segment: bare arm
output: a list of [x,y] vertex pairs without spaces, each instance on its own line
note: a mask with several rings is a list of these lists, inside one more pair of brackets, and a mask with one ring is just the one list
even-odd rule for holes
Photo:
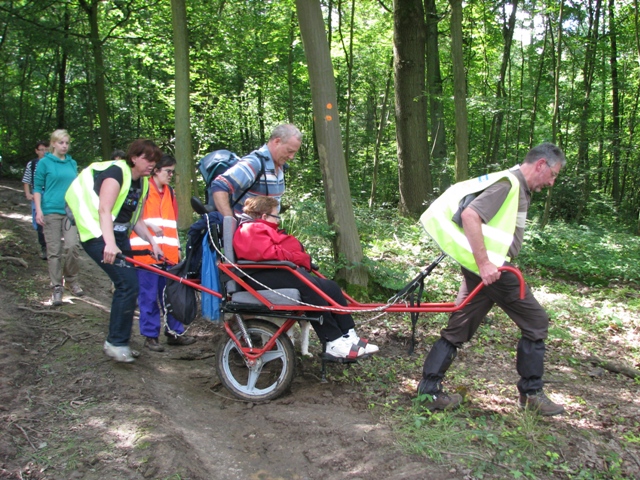
[[33,199],[33,196],[30,190],[30,185],[27,183],[23,183],[23,187],[26,199],[30,201],[34,200]]
[[41,193],[37,192],[34,192],[33,197],[34,202],[36,211],[36,223],[42,226],[44,226],[45,225],[44,218],[41,207]]
[[482,220],[476,211],[470,208],[466,208],[461,215],[464,231],[470,245],[483,282],[486,286],[492,284],[500,278],[500,273],[497,266],[490,262],[484,242],[484,237],[482,233]]
[[222,191],[218,191],[213,193],[213,197],[214,203],[218,212],[219,212],[224,216],[232,216],[234,215],[230,205],[228,192]]
[[105,178],[101,186],[99,196],[99,206],[98,210],[101,229],[105,246],[103,254],[103,262],[113,264],[115,260],[116,255],[122,251],[117,247],[115,239],[113,221],[111,212],[118,196],[120,189],[120,185],[114,178]]

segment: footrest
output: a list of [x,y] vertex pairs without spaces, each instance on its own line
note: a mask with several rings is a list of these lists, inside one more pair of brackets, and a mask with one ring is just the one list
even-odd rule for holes
[[325,352],[318,354],[322,361],[331,363],[350,364],[356,363],[360,360],[367,359],[372,355],[366,354],[353,359],[345,358],[335,357]]

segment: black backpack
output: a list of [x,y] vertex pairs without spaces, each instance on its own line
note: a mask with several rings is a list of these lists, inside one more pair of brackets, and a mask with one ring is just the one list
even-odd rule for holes
[[[209,196],[209,191],[211,184],[217,176],[223,174],[241,160],[238,155],[228,150],[223,149],[213,151],[204,156],[198,163],[197,166],[205,182],[206,187],[205,189],[206,203],[213,205],[213,200]],[[260,159],[261,167],[254,181],[249,187],[244,190],[237,200],[231,203],[232,209],[245,194],[257,183],[261,176],[263,176],[267,189],[266,193],[268,197],[268,186],[266,181],[265,164],[265,156],[256,151],[251,152]]]
[[[199,309],[195,289],[181,282],[167,278],[163,296],[166,310],[175,318],[186,326],[196,318]],[[202,218],[189,228],[187,241],[185,258],[176,265],[167,270],[169,273],[185,279],[196,279],[200,278],[202,263],[202,244],[204,237],[207,233],[207,224],[206,219]],[[222,224],[222,215],[218,212],[212,212],[208,214],[210,223],[217,224]],[[216,235],[216,229],[212,228],[212,234]]]

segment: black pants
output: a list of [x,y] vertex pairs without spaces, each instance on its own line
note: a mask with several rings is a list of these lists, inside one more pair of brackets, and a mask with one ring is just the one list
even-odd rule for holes
[[[517,278],[512,272],[503,272],[499,280],[481,290],[463,309],[451,314],[447,327],[441,331],[441,339],[434,344],[424,363],[422,380],[419,388],[422,393],[435,393],[440,390],[440,382],[456,355],[457,348],[472,338],[488,312],[496,303],[513,320],[520,329],[522,335],[517,347],[516,367],[520,377],[517,387],[520,393],[531,393],[543,387],[545,341],[548,331],[549,317],[526,285],[524,300],[519,300],[519,283]],[[465,269],[461,269],[464,279],[455,302],[459,305],[482,280],[479,276]]]
[[[302,301],[309,304],[321,306],[325,306],[329,303],[313,289],[293,274],[284,270],[260,270],[251,274],[253,278],[272,289],[289,288],[299,289]],[[310,322],[321,341],[332,341],[347,333],[349,329],[354,328],[354,320],[350,314],[339,314],[326,311],[322,312],[323,322],[321,326],[318,322]],[[297,271],[303,275],[333,300],[341,305],[346,306],[347,302],[338,284],[332,280],[319,278],[301,268]],[[248,280],[249,285],[257,289],[263,289],[260,285]]]

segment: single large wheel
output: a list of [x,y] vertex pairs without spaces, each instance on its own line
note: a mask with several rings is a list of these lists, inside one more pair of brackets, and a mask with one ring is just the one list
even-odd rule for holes
[[[216,350],[216,367],[218,376],[223,385],[235,396],[243,400],[256,401],[265,401],[275,399],[289,389],[294,376],[295,364],[295,351],[292,343],[287,334],[282,334],[277,339],[274,347],[259,358],[254,365],[248,366],[246,360],[232,339],[225,335],[220,341]],[[273,337],[277,330],[277,326],[269,322],[261,320],[249,320],[244,323],[254,348],[262,348]],[[238,327],[233,332],[245,347],[247,342],[242,336]]]

